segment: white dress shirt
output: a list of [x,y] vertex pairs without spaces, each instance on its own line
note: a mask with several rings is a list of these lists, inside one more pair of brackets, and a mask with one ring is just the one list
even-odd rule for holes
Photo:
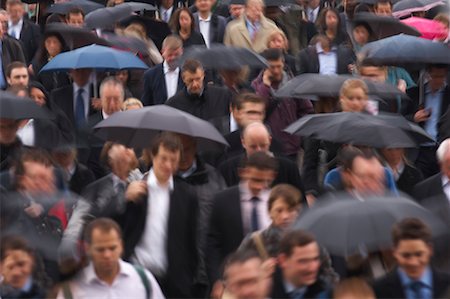
[[17,135],[25,146],[34,147],[35,145],[35,135],[34,120],[30,119],[25,125],[17,131]]
[[167,271],[168,261],[166,249],[168,229],[168,223],[170,204],[170,191],[173,190],[173,178],[170,179],[168,186],[160,186],[152,168],[148,176],[147,183],[149,192],[147,209],[146,224],[142,237],[135,249],[135,255],[134,260],[139,264],[143,266],[157,276],[163,277]]
[[230,132],[233,132],[239,129],[239,127],[232,113],[230,113]]
[[[112,286],[99,279],[95,271],[93,264],[91,263],[78,274],[69,284],[70,289],[73,298],[82,299],[91,299],[95,298],[114,299],[127,298],[140,299],[138,298],[146,299],[147,297],[145,287],[138,273],[132,264],[119,260],[119,264],[120,270],[112,284]],[[150,298],[159,299],[164,297],[159,285],[153,275],[149,271],[144,270],[150,284],[151,292]],[[65,297],[62,289],[60,290],[57,297],[59,299],[64,299]]]
[[23,25],[23,19],[20,19],[18,23],[13,25],[11,21],[8,21],[8,34],[13,37],[17,39],[20,39],[21,32]]
[[306,11],[307,10],[308,21],[314,23],[316,22],[319,12],[320,6],[319,6],[314,9],[312,9],[308,7],[307,7]]
[[444,175],[442,175],[442,184],[444,193],[449,201],[450,201],[450,181],[448,177]]
[[[172,14],[173,8],[173,6],[172,5],[169,9],[165,9],[165,8],[161,6],[160,9],[160,19],[166,22],[169,22],[170,18]],[[164,13],[166,13],[167,17],[167,19],[164,19]]]
[[166,86],[167,95],[167,99],[168,99],[175,95],[177,91],[178,87],[179,72],[180,70],[178,66],[175,70],[170,70],[169,67],[168,63],[164,60],[163,67],[164,75]]
[[83,94],[82,94],[84,102],[85,116],[86,122],[88,118],[88,117],[90,102],[90,85],[88,82],[85,86],[79,87],[74,81],[73,86],[73,91],[74,89],[73,98],[73,110],[75,115],[75,113],[77,104],[78,90],[81,88],[85,89],[84,90]]
[[332,75],[337,73],[337,57],[336,48],[333,47],[329,52],[325,53],[320,43],[316,43],[316,50],[318,55],[319,65],[319,73],[325,75]]
[[210,46],[210,33],[211,19],[211,15],[210,13],[207,19],[203,19],[200,15],[198,15],[199,19],[199,25],[200,33],[202,34],[206,44],[207,48],[211,47]]
[[[244,229],[244,234],[251,233],[251,213],[253,204],[251,200],[254,196],[250,191],[246,182],[244,182],[239,184],[242,217]],[[267,228],[271,223],[270,217],[268,213],[268,201],[270,193],[270,190],[266,189],[268,190],[264,190],[257,196],[260,200],[257,205],[257,210],[259,229],[261,230]]]

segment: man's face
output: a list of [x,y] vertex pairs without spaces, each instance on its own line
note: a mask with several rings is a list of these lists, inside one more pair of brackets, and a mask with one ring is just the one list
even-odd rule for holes
[[179,135],[181,142],[183,146],[183,151],[181,157],[181,159],[179,165],[179,169],[183,171],[187,170],[188,169],[192,166],[195,159],[196,151],[196,143],[194,138],[190,136],[183,135]]
[[207,12],[211,11],[213,5],[213,1],[211,0],[196,0],[195,2],[195,6],[196,6],[199,12]]
[[387,3],[379,2],[376,6],[375,10],[375,14],[377,15],[384,16],[392,16],[392,7],[390,3],[386,2]]
[[162,55],[164,59],[168,64],[170,68],[176,68],[179,59],[183,53],[183,49],[181,46],[180,48],[174,49],[168,48],[164,48],[162,51]]
[[249,156],[256,152],[262,151],[264,152],[268,152],[271,144],[271,137],[266,130],[259,130],[259,128],[255,128],[255,129],[251,131],[246,133],[241,140],[241,142],[246,152],[247,156]]
[[180,159],[180,151],[170,151],[160,144],[158,152],[155,156],[154,155],[152,160],[153,164],[153,170],[157,179],[161,183],[167,183],[172,176],[177,170],[179,165]]
[[432,90],[437,90],[441,88],[444,84],[447,78],[447,74],[448,70],[445,68],[431,68],[428,72],[430,79],[429,83]]
[[367,29],[363,26],[362,25],[360,26],[356,26],[353,30],[353,36],[355,40],[356,43],[361,46],[365,45],[368,42],[369,38],[369,33]]
[[105,113],[109,115],[113,114],[113,113],[121,111],[122,103],[123,105],[124,97],[123,89],[122,87],[118,85],[109,84],[105,86],[104,86],[102,90],[101,91],[101,98],[102,108]]
[[13,288],[20,289],[24,287],[28,279],[31,277],[33,268],[33,258],[26,252],[22,250],[8,250],[0,266],[1,272],[3,279],[3,283],[12,286]]
[[87,84],[89,80],[91,73],[91,69],[75,69],[70,71],[70,74],[74,82],[79,86],[83,86]]
[[232,18],[236,19],[240,17],[245,8],[245,6],[244,5],[234,4],[230,4],[229,7],[229,12],[232,17]]
[[430,260],[432,256],[432,248],[422,240],[418,239],[412,239],[410,240],[401,240],[395,248],[393,253],[398,265],[407,275],[410,279],[416,280],[420,278],[423,274],[426,268],[429,264]]
[[27,87],[29,82],[29,77],[27,69],[24,67],[18,67],[20,68],[15,68],[11,70],[11,72],[10,77],[7,77],[7,81],[10,86],[14,86]]
[[257,299],[267,298],[266,289],[266,282],[263,276],[261,268],[261,260],[257,258],[254,258],[242,263],[236,263],[227,268],[226,273],[226,283],[227,289],[232,294],[233,298],[240,299],[248,298]]
[[283,78],[283,75],[284,63],[283,59],[278,59],[280,60],[268,61],[270,73],[271,73],[271,81],[274,82],[281,82]]
[[182,73],[182,77],[183,81],[186,86],[189,93],[198,95],[202,92],[203,88],[204,75],[204,70],[197,68],[196,72],[192,73],[188,71],[186,71]]
[[450,150],[444,155],[444,159],[440,164],[440,166],[442,174],[446,176],[450,179]]
[[239,171],[241,180],[246,182],[249,189],[253,196],[259,196],[262,191],[270,189],[270,185],[271,186],[277,174],[272,170],[263,170],[253,167],[246,167]]
[[25,161],[24,164],[25,171],[20,180],[20,185],[22,190],[32,194],[39,194],[43,193],[46,194],[50,194],[54,193],[56,189],[55,184],[55,180],[53,167],[44,165],[44,164],[32,161]]
[[235,119],[239,126],[239,127],[243,128],[251,123],[256,122],[263,122],[265,115],[265,105],[258,103],[247,102],[243,103],[241,109],[233,108],[232,112]]
[[109,273],[114,271],[118,265],[121,256],[123,251],[122,241],[117,232],[113,229],[107,232],[105,232],[99,229],[93,229],[91,239],[91,244],[86,245],[87,252],[92,261],[92,262],[97,273]]
[[359,72],[362,77],[365,78],[369,79],[375,82],[385,83],[383,82],[385,82],[387,78],[387,74],[386,69],[382,68],[383,67],[371,66],[362,66],[364,67],[360,67]]
[[67,20],[67,24],[73,27],[83,27],[84,23],[84,16],[80,13],[72,13],[68,15]]
[[247,4],[245,8],[245,13],[248,20],[254,23],[260,21],[261,17],[263,14],[263,7],[259,4],[255,2],[250,2],[252,3]]
[[5,13],[0,13],[0,40],[7,31],[8,27],[8,15]]
[[7,145],[14,143],[16,139],[17,133],[17,131],[19,127],[19,122],[15,120],[7,119],[0,119],[0,144]]
[[354,190],[361,194],[368,194],[379,195],[383,194],[385,190],[384,179],[384,170],[379,161],[375,158],[370,159],[366,159],[362,157],[358,157],[354,159],[350,176],[350,183]]
[[315,241],[302,247],[298,246],[294,248],[291,255],[280,254],[279,259],[284,278],[289,282],[296,287],[310,286],[316,282],[320,265],[320,254],[318,245]]
[[7,5],[6,8],[7,12],[8,12],[10,20],[13,24],[17,24],[23,16],[24,14],[24,8],[22,4],[14,4],[10,5]]

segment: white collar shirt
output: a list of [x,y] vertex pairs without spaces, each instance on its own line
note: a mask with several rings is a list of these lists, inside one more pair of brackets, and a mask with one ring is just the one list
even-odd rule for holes
[[169,7],[171,8],[165,9],[165,8],[161,6],[160,9],[160,16],[163,21],[168,23],[172,14],[173,10],[173,6]]
[[142,237],[135,249],[135,254],[134,258],[136,262],[152,272],[156,276],[161,277],[166,274],[168,263],[166,248],[168,231],[168,223],[170,204],[170,193],[173,188],[173,178],[171,177],[167,186],[161,186],[158,182],[153,170],[154,169],[150,169],[147,181],[148,191],[146,225]]
[[316,44],[316,49],[318,57],[319,63],[319,73],[325,75],[332,75],[337,73],[337,57],[336,48],[333,47],[329,52],[325,53],[325,52],[319,43]]
[[314,23],[316,22],[319,12],[320,8],[320,6],[317,7],[313,9],[308,7],[307,6],[307,11],[308,21]]
[[199,22],[199,29],[201,34],[202,34],[206,44],[207,48],[211,47],[210,46],[210,34],[211,18],[211,14],[207,17],[209,18],[204,19],[199,15],[198,14]]
[[175,95],[177,91],[178,87],[179,73],[180,70],[179,67],[175,68],[174,70],[170,70],[168,63],[164,60],[163,67],[164,75],[166,86],[167,95],[167,99],[168,99]]
[[13,37],[17,39],[20,39],[21,32],[23,27],[23,19],[20,19],[18,23],[13,25],[11,21],[8,21],[8,34]]
[[[251,219],[252,203],[251,199],[255,196],[249,190],[247,182],[241,182],[239,185],[240,194],[241,210],[241,215],[245,234],[251,233]],[[268,202],[270,191],[269,189],[261,191],[257,196],[260,200],[257,204],[257,211],[259,227],[260,230],[267,228],[271,223],[270,217],[268,213]]]
[[239,127],[232,113],[230,113],[230,132],[233,132],[239,129]]
[[444,175],[443,174],[441,178],[442,180],[442,184],[444,193],[446,196],[448,201],[450,202],[450,181],[448,177]]
[[35,133],[34,120],[30,119],[25,125],[17,131],[17,135],[25,146],[34,147],[35,145]]

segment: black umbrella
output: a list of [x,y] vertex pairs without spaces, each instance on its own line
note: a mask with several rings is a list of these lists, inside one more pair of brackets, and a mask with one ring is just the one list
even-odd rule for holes
[[327,113],[312,115],[306,115],[287,127],[285,131],[289,133],[337,143],[361,145],[379,148],[403,148],[416,147],[419,143],[435,141],[422,129],[411,123],[409,127],[397,125],[402,121],[400,116],[397,117],[391,116],[384,118],[364,113],[346,112],[338,113]]
[[85,14],[89,13],[97,9],[104,7],[104,5],[92,1],[84,0],[71,0],[71,1],[54,4],[47,9],[46,13],[50,14],[51,13],[63,14],[64,15],[68,13],[71,9],[76,8],[81,8]]
[[180,110],[164,105],[156,105],[149,107],[145,107],[141,109],[115,113],[95,126],[96,135],[103,139],[118,142],[133,148],[145,148],[151,146],[152,138],[162,131],[168,131],[188,135],[196,138],[198,142],[198,147],[202,150],[218,147],[228,146],[228,143],[212,124]]
[[393,16],[398,18],[406,16],[410,16],[413,12],[425,12],[435,7],[445,4],[445,1],[441,0],[401,0],[393,5]]
[[231,70],[235,69],[239,69],[245,66],[262,68],[267,67],[267,63],[264,58],[248,49],[244,48],[229,47],[224,45],[214,44],[209,48],[201,46],[193,46],[188,48],[183,55],[180,62],[181,64],[188,59],[195,59],[200,61],[205,68],[212,69],[227,69]]
[[132,23],[137,22],[143,24],[146,29],[147,34],[153,41],[158,48],[161,49],[163,40],[172,33],[167,23],[159,20],[152,19],[148,17],[144,17],[133,15],[122,20],[119,23],[122,27],[126,27]]
[[[293,78],[274,94],[278,97],[311,98],[313,101],[318,97],[339,97],[340,90],[342,85],[346,80],[358,78],[358,77],[347,75],[332,75],[310,74],[303,74]],[[380,97],[382,99],[395,99],[399,96],[404,99],[408,99],[407,95],[396,87],[388,83],[383,83],[375,82],[372,80],[360,78],[359,79],[363,79],[368,87],[369,95]]]
[[50,118],[47,112],[28,98],[18,97],[8,92],[0,91],[0,118],[17,120],[33,118]]
[[148,55],[148,48],[145,42],[138,38],[120,35],[115,34],[111,33],[103,33],[102,38],[106,40],[112,47],[119,49],[126,50],[131,52],[138,53],[145,55]]
[[342,195],[334,199],[328,200],[312,208],[299,218],[294,228],[308,231],[315,235],[319,243],[323,246],[332,254],[345,257],[358,253],[366,253],[392,247],[391,234],[392,226],[397,222],[410,217],[419,218],[431,227],[434,237],[442,235],[447,231],[445,225],[430,212],[410,199],[397,197],[372,197],[362,201],[351,199]]
[[390,37],[369,43],[362,48],[359,55],[363,62],[374,65],[388,65],[406,67],[421,69],[428,64],[450,64],[450,48],[442,43],[434,42],[422,38],[401,34],[399,35]]
[[372,13],[364,12],[356,13],[352,21],[355,27],[360,24],[365,24],[371,29],[373,37],[380,39],[399,34],[403,33],[414,36],[421,36],[421,33],[415,29],[401,22],[397,19],[393,17],[385,16],[379,16]]
[[56,33],[62,36],[68,46],[71,50],[93,44],[108,46],[110,45],[107,41],[97,36],[95,33],[88,29],[84,28],[80,28],[71,26],[64,23],[51,23],[46,25],[45,33]]
[[156,7],[150,4],[145,3],[133,2],[128,2],[112,7],[108,7],[99,9],[92,12],[86,15],[85,19],[85,23],[88,28],[113,29],[120,20],[129,16],[134,12],[147,10],[148,11],[152,11],[156,10]]

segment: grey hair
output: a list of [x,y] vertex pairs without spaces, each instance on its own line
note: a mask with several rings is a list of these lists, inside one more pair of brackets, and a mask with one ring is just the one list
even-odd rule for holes
[[450,138],[447,138],[440,144],[436,152],[436,156],[439,163],[443,163],[445,155],[448,153],[450,153]]
[[121,90],[122,98],[124,101],[125,99],[125,91],[122,82],[112,76],[108,76],[110,77],[106,77],[101,83],[100,88],[100,97],[103,93],[103,89],[108,85],[109,86],[119,86]]

